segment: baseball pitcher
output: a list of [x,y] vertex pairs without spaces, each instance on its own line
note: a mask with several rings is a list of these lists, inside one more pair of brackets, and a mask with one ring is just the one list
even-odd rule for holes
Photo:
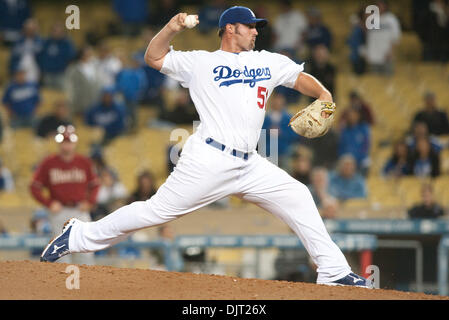
[[[134,202],[117,210],[99,221],[87,222],[71,219],[66,223],[61,234],[50,242],[41,254],[41,260],[52,262],[67,254],[101,250],[109,247],[124,239],[137,230],[166,223],[229,195],[234,195],[251,202],[270,212],[287,223],[301,240],[317,267],[317,283],[321,284],[369,287],[370,283],[365,279],[353,273],[343,254],[329,236],[310,193],[307,187],[257,153],[256,148],[264,118],[267,100],[275,87],[281,85],[296,89],[306,95],[317,98],[321,113],[311,112],[306,113],[310,119],[301,122],[308,126],[325,126],[335,107],[330,93],[312,76],[303,72],[304,67],[282,55],[265,51],[254,51],[257,29],[266,25],[267,20],[256,18],[253,12],[246,7],[236,6],[223,11],[219,21],[220,48],[214,52],[200,51],[178,51],[169,45],[171,40],[186,28],[192,26],[192,19],[185,13],[180,13],[173,17],[149,43],[145,56],[147,64],[178,81],[188,89],[200,117],[201,124],[193,135],[187,140],[177,165],[166,181],[149,200]],[[304,115],[300,114],[290,123],[294,127]],[[320,135],[327,130],[320,128],[315,135]],[[194,25],[199,22],[196,16]]]

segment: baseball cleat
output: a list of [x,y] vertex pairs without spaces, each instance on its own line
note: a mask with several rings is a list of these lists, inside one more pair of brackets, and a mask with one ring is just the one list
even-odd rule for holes
[[41,262],[54,262],[60,258],[70,253],[69,248],[69,237],[73,224],[78,220],[71,217],[64,225],[61,234],[51,240],[42,253],[40,259]]
[[340,279],[333,281],[329,283],[325,283],[325,285],[336,286],[350,286],[357,287],[373,289],[373,284],[369,280],[362,277],[352,272]]

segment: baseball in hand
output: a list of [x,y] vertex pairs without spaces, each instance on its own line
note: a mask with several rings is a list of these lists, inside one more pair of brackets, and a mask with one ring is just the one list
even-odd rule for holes
[[184,21],[185,26],[190,29],[196,26],[198,23],[197,17],[194,15],[187,15]]

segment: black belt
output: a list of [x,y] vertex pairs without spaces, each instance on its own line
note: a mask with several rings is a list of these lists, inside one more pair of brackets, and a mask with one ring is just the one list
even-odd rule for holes
[[[209,137],[204,141],[208,144],[222,151],[224,151],[226,147],[225,145],[220,143]],[[249,154],[241,151],[235,150],[237,149],[232,149],[231,154],[231,155],[241,158],[245,160],[248,160]]]

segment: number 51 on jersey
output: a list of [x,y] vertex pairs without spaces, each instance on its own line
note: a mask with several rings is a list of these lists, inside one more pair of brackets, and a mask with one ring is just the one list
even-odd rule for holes
[[266,101],[268,96],[268,91],[265,87],[259,86],[257,92],[257,102],[258,106],[260,109],[264,109],[266,105]]

